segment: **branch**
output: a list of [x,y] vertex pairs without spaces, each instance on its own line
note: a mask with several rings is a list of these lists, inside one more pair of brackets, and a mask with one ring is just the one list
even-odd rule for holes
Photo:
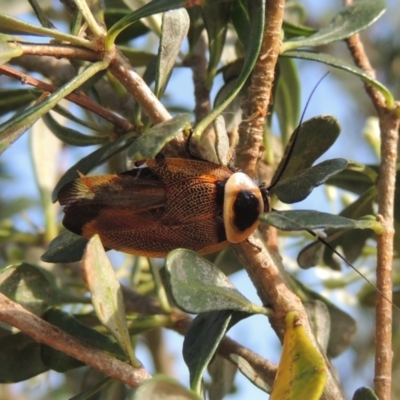
[[[117,132],[124,133],[135,129],[135,127],[131,124],[93,101],[83,93],[73,93],[65,97],[66,99],[80,105],[81,107],[98,115],[110,122],[116,127]],[[52,85],[36,79],[30,76],[5,65],[1,65],[0,68],[0,75],[2,74],[12,78],[20,80],[21,82],[51,93],[55,92],[58,88]]]
[[[272,386],[276,374],[277,366],[261,357],[244,346],[231,339],[226,335],[218,347],[217,352],[226,359],[232,362],[230,358],[231,354],[236,354],[244,358],[255,370],[259,372],[260,377]],[[138,313],[144,315],[149,315],[164,314],[157,299],[139,294],[127,286],[121,285],[124,298],[125,309],[127,313]],[[174,307],[169,315],[172,324],[167,327],[182,335],[186,334],[193,320],[189,315]]]
[[[246,269],[264,305],[274,308],[275,316],[270,321],[279,338],[283,341],[285,326],[284,318],[289,311],[297,311],[300,320],[306,331],[308,336],[325,360],[328,378],[322,399],[343,399],[343,395],[335,378],[333,370],[329,360],[317,343],[311,329],[306,312],[300,299],[291,291],[281,259],[268,250],[264,245],[258,234],[254,234],[248,240],[233,246],[235,252],[242,264]],[[271,96],[271,91],[275,75],[275,69],[281,45],[281,30],[285,1],[266,0],[266,21],[263,42],[259,58],[252,75],[251,84],[248,90],[248,97],[242,106],[243,110],[243,119],[239,127],[239,144],[237,148],[237,154],[238,166],[251,176],[255,176],[256,168],[263,136],[263,129]]]
[[[391,304],[393,288],[392,277],[393,251],[394,225],[394,205],[398,136],[400,123],[399,116],[399,105],[397,104],[395,109],[389,109],[386,104],[382,95],[372,86],[365,84],[365,88],[378,114],[381,133],[381,163],[379,171],[378,190],[378,217],[385,228],[385,233],[379,236],[377,240],[377,289],[382,295],[377,294],[376,307],[376,335],[375,374],[374,381],[376,395],[382,400],[391,400],[392,368],[392,304]],[[375,77],[375,72],[371,66],[358,33],[347,40],[348,47],[356,65],[372,76]],[[353,0],[345,0],[345,5],[353,4]]]
[[66,333],[57,327],[48,323],[0,293],[0,320],[13,326],[30,336],[34,339],[79,360],[84,363],[134,388],[139,386],[146,380],[150,379],[151,375],[143,368],[134,368],[130,365],[111,356],[99,350],[81,342],[72,336]]
[[251,83],[248,89],[247,98],[242,105],[243,112],[242,117],[242,121],[239,126],[239,142],[237,148],[237,166],[245,171],[249,176],[254,177],[256,174],[256,167],[260,152],[260,148],[263,138],[263,128],[265,124],[268,106],[270,101],[272,88],[275,74],[275,67],[280,52],[281,42],[281,30],[285,0],[266,0],[266,10],[264,35],[259,57],[252,74]]

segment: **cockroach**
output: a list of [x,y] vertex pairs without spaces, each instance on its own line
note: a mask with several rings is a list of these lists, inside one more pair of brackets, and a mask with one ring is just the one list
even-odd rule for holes
[[156,158],[147,160],[147,166],[112,175],[89,177],[84,176],[65,185],[58,194],[59,203],[65,206],[63,224],[69,230],[88,239],[97,233],[105,247],[131,254],[152,257],[164,257],[173,249],[183,247],[205,254],[215,252],[233,243],[243,242],[259,225],[258,216],[269,208],[267,189],[262,186],[258,187],[251,178],[241,172],[235,172],[226,167],[206,161],[174,158]]

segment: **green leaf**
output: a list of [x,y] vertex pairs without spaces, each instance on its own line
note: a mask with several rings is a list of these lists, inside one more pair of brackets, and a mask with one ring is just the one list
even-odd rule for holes
[[[89,387],[89,389],[85,390],[77,395],[70,398],[69,400],[86,400],[97,397],[96,394],[101,395],[100,391],[107,393],[105,397],[109,396],[110,399],[116,398],[120,395],[121,391],[119,386],[123,385],[121,381],[117,383],[112,377],[107,376],[102,379],[95,384]],[[88,382],[90,386],[93,381],[93,377],[90,373],[85,375],[84,380],[81,384],[81,387],[86,388]],[[100,375],[99,371],[91,370],[90,372],[94,374],[98,373]],[[113,388],[116,388],[118,395],[116,395],[112,391]],[[117,397],[113,397],[114,394]]]
[[[288,275],[291,281],[291,287],[296,295],[299,296],[302,301],[306,306],[308,308],[307,304],[316,302],[316,301],[324,303],[329,313],[329,319],[331,322],[329,328],[329,340],[327,349],[327,353],[330,358],[333,358],[338,356],[346,350],[352,344],[357,332],[357,325],[355,320],[349,315],[327,299],[316,292],[311,290],[305,285],[290,275]],[[311,326],[315,322],[313,316],[310,320]]]
[[374,220],[353,220],[344,217],[312,210],[290,210],[288,211],[273,211],[262,215],[259,219],[263,222],[285,231],[312,230],[324,228],[343,229],[373,229],[376,233],[381,234],[384,230],[381,224]]
[[361,388],[357,389],[353,396],[352,400],[379,400],[379,399],[373,390],[373,389],[366,387],[359,387]]
[[0,14],[0,32],[13,34],[20,35],[34,35],[51,37],[62,42],[66,42],[71,44],[85,47],[91,49],[96,49],[97,43],[94,41],[83,39],[77,36],[66,34],[54,29],[45,28],[17,19],[5,14]]
[[58,171],[54,166],[58,163],[61,151],[62,144],[46,127],[43,120],[39,120],[31,129],[29,137],[29,146],[35,180],[38,189],[39,189],[41,205],[45,221],[45,226],[44,239],[46,242],[52,239],[59,232],[58,225],[58,213],[51,201],[51,193],[58,178]]
[[183,357],[185,362],[189,369],[190,375],[190,383],[191,389],[200,394],[201,393],[202,379],[205,370],[213,357],[218,346],[225,334],[227,330],[233,314],[232,309],[199,314],[193,321],[185,337],[183,345]]
[[126,321],[125,309],[120,284],[115,276],[115,272],[105,252],[99,236],[96,233],[89,241],[86,250],[82,259],[82,265],[85,281],[92,295],[92,303],[98,317],[102,324],[108,328],[127,355],[132,365],[137,366],[141,365],[136,359],[133,350]]
[[49,111],[60,101],[79,87],[92,76],[101,70],[106,69],[109,63],[108,61],[101,61],[91,65],[80,74],[72,79],[49,96],[40,102],[0,125],[0,154],[3,152],[28,129],[41,117]]
[[330,185],[332,185],[360,195],[364,193],[371,188],[371,186],[376,184],[378,177],[378,166],[369,166],[358,163],[350,160],[346,169],[337,175],[330,178],[327,183]]
[[252,303],[243,296],[223,273],[211,263],[196,253],[192,251],[184,249],[176,249],[168,254],[166,261],[166,270],[169,283],[171,295],[178,306],[187,312],[196,313],[219,310],[234,310],[252,313],[259,313],[268,314],[267,309]]
[[164,13],[162,19],[162,30],[158,52],[156,81],[154,93],[159,98],[161,98],[165,90],[181,48],[181,45],[188,32],[190,22],[188,14],[185,9],[179,9],[177,10],[172,10]]
[[0,98],[0,117],[7,113],[15,110],[24,108],[33,101],[35,100],[35,96],[33,96],[31,89],[10,89],[2,88],[2,95]]
[[23,53],[23,49],[16,43],[12,45],[11,44],[7,42],[7,36],[3,35],[0,35],[0,65],[2,65],[6,63],[13,58],[21,56]]
[[189,127],[191,116],[188,114],[180,114],[169,120],[160,123],[152,127],[137,138],[129,147],[127,153],[127,157],[131,160],[144,160],[150,158],[154,158],[171,139]]
[[214,121],[215,138],[216,140],[214,148],[215,148],[218,164],[225,166],[227,166],[230,160],[228,156],[231,156],[229,140],[225,125],[225,121],[224,117],[220,115]]
[[45,262],[52,263],[68,263],[80,261],[82,258],[83,254],[88,242],[88,240],[69,231],[64,231],[50,242],[49,246],[45,253],[41,256],[41,260]]
[[137,132],[129,132],[124,135],[113,142],[103,146],[87,156],[83,158],[70,168],[68,170],[61,178],[54,189],[52,195],[52,201],[56,203],[59,190],[68,183],[80,177],[78,171],[83,174],[86,174],[94,168],[107,160],[116,154],[127,148],[130,144],[129,140],[133,137],[137,136]]
[[201,7],[192,7],[187,9],[190,19],[190,24],[187,38],[189,43],[189,55],[193,54],[195,47],[202,32],[204,28],[204,20],[203,22]]
[[283,349],[271,395],[269,400],[295,400],[300,399],[319,400],[323,392],[327,378],[327,373],[324,359],[314,346],[307,335],[304,328],[298,321],[297,313],[292,311],[287,314],[286,319],[286,331],[284,336]]
[[276,194],[279,199],[283,202],[289,204],[302,201],[311,193],[314,188],[319,186],[327,181],[331,177],[344,170],[347,165],[347,160],[341,158],[324,161],[317,165],[303,170],[289,178],[279,181],[277,185],[273,188],[272,193]]
[[43,116],[43,120],[47,126],[58,139],[65,143],[73,146],[77,146],[81,147],[108,143],[110,138],[102,136],[91,136],[83,134],[76,130],[72,129],[60,124],[52,117],[50,112]]
[[157,400],[203,400],[203,398],[181,386],[178,382],[168,377],[164,376],[158,376],[146,381],[136,390],[134,396],[133,394],[132,400],[142,400],[146,399]]
[[291,39],[283,43],[281,53],[300,47],[307,46],[320,46],[345,39],[366,28],[376,21],[382,15],[386,8],[386,2],[383,0],[363,0],[343,9],[332,19],[330,23],[314,34],[305,38],[301,37]]
[[[109,337],[80,322],[72,315],[56,308],[52,308],[45,314],[44,319],[53,325],[56,326],[77,339],[89,344],[92,346],[108,353],[122,360],[126,360],[126,357],[117,343]],[[41,352],[41,356],[44,363],[47,367],[58,372],[64,372],[85,365],[74,358],[67,355],[46,345],[42,345]]]
[[390,109],[394,108],[395,102],[392,93],[382,84],[368,75],[365,71],[350,63],[334,56],[323,53],[317,53],[309,51],[301,50],[295,51],[288,51],[281,55],[281,57],[290,57],[294,58],[303,59],[320,62],[345,71],[354,74],[360,78],[366,83],[371,85],[383,95],[387,104]]
[[252,365],[248,363],[246,359],[236,354],[230,354],[229,358],[230,358],[233,363],[237,366],[240,371],[250,382],[263,391],[267,393],[271,393],[273,381],[266,373],[263,369],[259,368],[260,369],[254,369]]
[[327,305],[323,301],[317,300],[313,300],[303,304],[307,313],[308,318],[314,336],[322,350],[326,353],[328,346],[330,337],[331,329],[331,321],[330,316]]
[[[137,38],[149,32],[149,28],[144,24],[140,21],[136,21],[138,22],[132,24],[119,35],[116,40],[116,44],[126,43],[133,39]],[[131,10],[127,8],[104,8],[104,18],[107,28],[110,28],[120,20],[130,14]],[[132,64],[134,67],[136,66]]]
[[71,121],[75,122],[78,124],[105,135],[111,136],[111,135],[115,133],[110,129],[109,129],[105,126],[99,126],[101,125],[95,123],[88,120],[84,120],[79,118],[75,115],[65,108],[58,104],[51,110],[66,118]]
[[249,38],[249,34],[251,30],[251,23],[249,13],[244,0],[238,0],[231,3],[231,20],[241,43],[244,47],[247,45]]
[[14,383],[23,381],[47,371],[49,369],[42,362],[40,354],[40,344],[23,332],[19,332],[17,333],[4,336],[0,338],[0,358],[2,361],[0,364],[0,383]]
[[145,5],[137,10],[127,15],[112,26],[108,31],[105,43],[106,50],[110,50],[114,43],[117,37],[122,31],[126,29],[131,25],[142,18],[150,16],[156,14],[184,7],[187,2],[184,0],[154,0],[149,3]]
[[[279,180],[283,180],[303,170],[312,166],[314,162],[332,146],[340,134],[340,126],[337,120],[329,115],[312,118],[302,123],[297,134],[296,131],[293,133],[289,142],[286,147],[284,155],[273,178],[273,183],[280,175]],[[285,160],[290,156],[290,160],[285,169],[284,173],[280,176],[282,169],[285,164]],[[294,140],[296,140],[294,145]]]
[[300,108],[301,104],[300,99],[300,83],[297,66],[292,59],[280,57],[278,61],[279,72],[279,76],[276,95],[274,94],[275,99],[274,106],[278,118],[281,136],[284,144],[288,143],[290,135],[297,127],[300,115]]
[[19,264],[15,264],[1,270],[0,277],[0,292],[21,305],[31,312],[39,316],[43,314],[51,304],[52,298],[51,286],[48,280],[38,267],[27,263],[21,263]]
[[215,119],[218,115],[222,113],[226,108],[236,97],[247,80],[257,60],[261,46],[263,36],[264,28],[265,2],[260,0],[252,0],[251,2],[247,3],[251,21],[251,28],[247,45],[246,50],[243,67],[239,76],[233,85],[231,93],[219,104],[214,108],[212,112],[199,123],[194,130],[194,138],[198,141],[205,130]]
[[218,65],[219,64],[224,47],[230,14],[231,2],[210,2],[203,5],[202,10],[204,22],[208,37],[209,57],[207,72],[207,87],[211,90],[213,79],[216,74]]
[[52,23],[40,5],[36,0],[28,0],[36,15],[39,21],[43,27],[51,29],[55,29],[54,25]]
[[[335,248],[340,246],[347,260],[352,263],[358,258],[367,239],[373,235],[373,232],[366,230],[353,230],[349,232],[333,230],[325,230],[326,237],[323,238]],[[301,268],[309,268],[316,265],[322,264],[329,265],[332,269],[340,270],[340,265],[335,258],[331,250],[318,240],[310,244],[300,251],[297,261]],[[373,214],[373,204],[377,195],[377,190],[374,185],[354,202],[341,211],[340,216],[353,219],[358,219],[364,216]]]

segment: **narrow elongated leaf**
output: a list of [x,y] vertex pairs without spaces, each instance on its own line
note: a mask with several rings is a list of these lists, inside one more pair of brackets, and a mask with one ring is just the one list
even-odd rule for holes
[[283,349],[276,377],[270,398],[270,400],[295,400],[300,399],[319,400],[325,387],[327,377],[327,373],[324,359],[311,342],[306,333],[303,326],[299,322],[296,312],[289,312],[286,317],[286,331],[284,337]]
[[263,222],[285,231],[312,230],[324,228],[343,229],[371,229],[380,235],[384,230],[383,226],[378,222],[374,220],[354,220],[340,216],[311,210],[291,210],[287,211],[273,211],[262,215],[259,219]]
[[170,140],[184,130],[190,127],[190,114],[180,114],[167,121],[158,124],[148,130],[136,139],[130,146],[127,152],[127,155],[130,160],[144,160],[148,158],[154,158]]
[[58,179],[58,171],[54,167],[58,162],[61,150],[62,144],[46,127],[42,118],[32,128],[29,135],[30,152],[35,180],[40,194],[40,199],[43,212],[45,219],[45,230],[44,237],[46,241],[53,239],[59,232],[57,219],[58,213],[51,201],[51,193]]
[[52,201],[56,203],[59,190],[69,182],[79,178],[78,171],[83,174],[90,172],[94,168],[107,160],[111,157],[125,149],[130,145],[129,140],[138,134],[135,132],[129,132],[124,135],[113,142],[98,149],[92,153],[78,161],[76,164],[69,168],[67,172],[62,176],[53,191],[52,196]]
[[26,263],[22,263],[13,265],[1,270],[0,277],[0,292],[21,305],[36,315],[41,316],[51,304],[52,295],[50,282],[48,280],[41,270],[33,265]]
[[88,242],[88,240],[69,231],[64,231],[59,235],[51,241],[48,248],[45,253],[41,256],[41,260],[45,262],[54,263],[67,263],[81,261],[83,254]]
[[274,108],[277,114],[279,122],[281,136],[284,144],[288,143],[290,136],[295,129],[299,122],[300,110],[300,83],[297,66],[293,60],[281,57],[278,64],[279,68],[279,78],[277,87],[277,91],[275,95]]
[[18,109],[22,109],[35,100],[35,96],[33,96],[31,89],[8,89],[2,88],[2,94],[0,98],[0,116],[2,116],[10,111],[14,111]]
[[19,332],[17,333],[4,336],[0,338],[0,358],[2,361],[0,364],[0,383],[14,383],[24,381],[30,378],[38,375],[48,370],[48,367],[42,363],[40,352],[40,344],[23,332]]
[[[340,126],[337,120],[329,114],[325,116],[318,116],[304,122],[300,127],[294,149],[292,149],[295,136],[293,134],[285,149],[285,153],[274,176],[273,183],[278,175],[281,181],[303,170],[312,166],[314,162],[332,146],[340,134]],[[290,151],[292,151],[289,164],[287,165],[283,174],[280,177],[281,170]]]
[[101,61],[91,65],[87,69],[40,102],[34,106],[17,115],[0,125],[0,154],[3,152],[28,129],[41,117],[49,111],[60,101],[79,87],[92,76],[101,70],[106,69],[109,63],[108,61]]
[[169,377],[163,376],[157,376],[147,381],[146,381],[136,390],[132,400],[142,400],[146,399],[157,400],[203,400],[203,398],[195,393],[188,390],[182,386],[177,382]]
[[248,10],[245,5],[243,0],[240,0],[232,2],[231,7],[231,20],[238,36],[243,46],[246,46],[248,41],[250,30],[251,32],[251,23],[249,14]]
[[194,136],[198,142],[201,136],[201,135],[210,123],[211,124],[217,116],[223,112],[226,108],[236,97],[239,93],[253,69],[258,57],[260,51],[264,29],[265,3],[260,0],[253,0],[247,4],[251,21],[251,28],[247,44],[243,67],[240,74],[232,88],[231,93],[219,104],[214,108],[212,112],[199,123],[194,130]]
[[207,84],[208,88],[211,88],[213,80],[217,70],[218,65],[220,61],[225,42],[226,34],[230,17],[231,2],[210,2],[202,7],[204,24],[208,35],[209,55],[209,59],[207,71]]
[[130,360],[132,365],[137,366],[141,364],[136,360],[133,350],[126,322],[125,309],[120,284],[116,278],[114,270],[105,253],[99,236],[95,235],[89,241],[82,260],[82,264],[85,280],[92,295],[92,302],[99,320],[107,327],[116,339]]
[[303,59],[320,62],[331,66],[351,73],[361,78],[364,82],[369,84],[376,88],[380,92],[381,92],[385,99],[389,108],[394,108],[394,98],[391,92],[382,84],[378,81],[374,79],[370,76],[363,70],[348,62],[331,55],[323,53],[318,53],[309,51],[301,50],[292,51],[288,51],[280,55],[283,57],[290,57],[294,58]]
[[63,142],[70,145],[82,147],[87,146],[102,144],[109,142],[109,138],[102,136],[91,136],[83,134],[76,130],[72,129],[60,124],[52,117],[51,113],[48,113],[43,116],[43,120],[55,136]]
[[184,310],[191,313],[198,313],[219,310],[234,310],[252,313],[268,313],[267,309],[252,303],[243,296],[223,273],[211,263],[196,253],[192,251],[184,249],[178,249],[169,253],[166,259],[166,268],[171,294],[178,306]]
[[386,8],[386,2],[383,0],[363,0],[343,9],[332,19],[330,23],[311,36],[294,38],[284,42],[281,50],[282,52],[304,46],[319,46],[345,39],[368,27],[382,15]]
[[0,33],[23,35],[31,35],[44,36],[51,37],[60,41],[69,43],[88,48],[95,49],[97,45],[94,41],[83,39],[77,36],[66,34],[54,29],[50,29],[39,26],[17,19],[5,14],[0,14]]
[[142,18],[150,16],[156,14],[184,7],[187,2],[184,0],[154,0],[135,11],[129,14],[120,20],[109,29],[107,35],[105,44],[108,51],[111,48],[115,41],[118,35],[124,30],[134,23]]
[[55,29],[54,25],[52,23],[44,11],[41,7],[37,0],[29,0],[29,2],[35,13],[38,19],[43,27],[51,29]]
[[[124,43],[127,43],[131,40],[139,37],[146,34],[150,31],[148,27],[140,21],[136,21],[138,22],[132,24],[119,35],[116,40],[116,44],[120,45]],[[104,14],[104,21],[107,28],[111,28],[115,24],[123,18],[130,14],[132,11],[127,8],[108,8],[108,7],[103,10]],[[137,67],[133,63],[132,66]]]
[[190,22],[188,14],[185,9],[178,9],[169,11],[163,14],[162,23],[162,30],[159,47],[158,54],[157,71],[155,89],[155,95],[159,98],[163,95],[176,61],[178,55],[180,51],[181,45],[188,32]]
[[276,194],[281,201],[285,203],[290,204],[304,200],[312,191],[315,188],[326,182],[329,178],[344,170],[347,165],[347,160],[339,158],[337,159],[327,160],[317,165],[303,170],[287,179],[281,180],[279,182],[272,191],[272,193]]

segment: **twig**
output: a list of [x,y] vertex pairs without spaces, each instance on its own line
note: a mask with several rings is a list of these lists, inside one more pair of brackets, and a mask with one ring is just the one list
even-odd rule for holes
[[79,360],[88,365],[132,387],[138,387],[146,380],[150,379],[151,375],[143,368],[134,368],[130,365],[86,344],[81,342],[72,336],[66,333],[57,327],[48,323],[0,293],[0,320],[14,326],[34,339]]
[[97,52],[84,48],[76,46],[59,44],[42,44],[23,42],[10,42],[10,45],[16,45],[23,50],[23,55],[51,56],[58,58],[79,59],[89,61],[98,61],[104,58],[102,52]]
[[[375,374],[374,381],[376,395],[382,400],[391,400],[392,368],[392,304],[385,299],[392,301],[392,279],[393,247],[394,227],[394,205],[398,136],[400,123],[398,109],[389,109],[385,103],[383,96],[372,86],[365,84],[365,88],[378,114],[381,133],[381,163],[379,171],[378,192],[378,217],[385,228],[385,233],[379,236],[377,240],[377,289],[382,295],[377,294],[376,307],[376,333]],[[376,75],[371,66],[358,33],[347,40],[348,47],[356,65],[372,76]],[[353,0],[345,0],[345,5],[353,4]]]
[[[221,342],[217,350],[218,354],[231,361],[230,354],[236,354],[244,358],[256,371],[260,371],[260,374],[271,386],[275,377],[277,366],[265,359],[233,340],[226,336]],[[162,310],[157,299],[139,294],[127,286],[121,285],[122,290],[124,297],[124,301],[126,312],[130,312],[139,313],[145,315],[152,315],[161,314]],[[193,320],[189,315],[174,307],[169,316],[171,320],[171,324],[168,328],[172,329],[182,335],[186,334]]]
[[280,36],[285,2],[284,0],[266,0],[266,17],[263,41],[259,57],[252,74],[251,82],[248,92],[247,98],[242,105],[243,110],[242,121],[239,126],[239,143],[237,147],[237,166],[246,172],[249,176],[254,177],[256,173],[256,166],[259,158],[260,148],[263,138],[263,128],[266,119],[267,111],[271,96],[272,85],[274,80],[275,70],[276,63],[279,55],[281,44],[281,40]]
[[[240,140],[237,149],[237,156],[238,166],[251,176],[255,175],[267,110],[270,101],[276,63],[279,55],[281,43],[280,35],[283,18],[284,0],[266,0],[266,22],[261,52],[253,73],[247,101],[243,104],[243,120],[239,127]],[[289,289],[290,285],[286,281],[284,268],[280,260],[264,246],[258,235],[254,234],[249,240],[233,246],[234,250],[241,262],[245,267],[264,305],[272,307],[275,313],[275,317],[269,320],[282,342],[285,329],[284,317],[290,311],[297,311],[302,324],[311,340],[324,358],[327,366],[328,379],[322,399],[343,399],[343,395],[334,376],[330,362],[324,352],[320,350],[312,332],[305,310],[299,298]]]
[[[82,93],[72,93],[65,98],[96,114],[109,121],[116,127],[118,132],[126,132],[136,129],[133,125],[92,101],[89,97]],[[51,93],[56,92],[57,87],[34,78],[5,65],[1,65],[0,68],[0,74],[2,74],[21,81],[21,82],[38,88]]]
[[207,60],[206,56],[207,46],[206,34],[204,30],[196,43],[194,50],[193,55],[185,61],[185,65],[187,65],[192,69],[193,75],[195,102],[195,108],[194,112],[195,116],[195,122],[197,123],[202,120],[205,116],[209,114],[211,110],[210,91],[206,84],[207,74]]

